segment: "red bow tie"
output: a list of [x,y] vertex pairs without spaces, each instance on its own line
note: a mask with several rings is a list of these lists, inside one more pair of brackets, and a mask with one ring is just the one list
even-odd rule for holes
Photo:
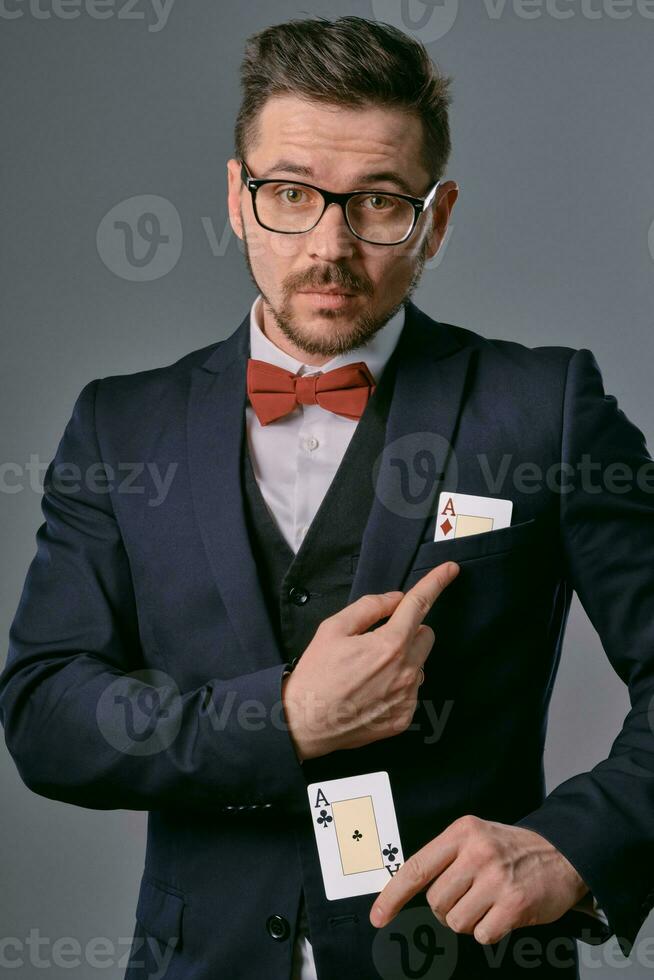
[[370,397],[376,391],[375,379],[363,360],[317,374],[301,376],[271,363],[257,359],[249,358],[247,364],[247,393],[253,408],[261,424],[266,425],[288,414],[299,404],[317,404],[324,409],[353,420],[360,418]]

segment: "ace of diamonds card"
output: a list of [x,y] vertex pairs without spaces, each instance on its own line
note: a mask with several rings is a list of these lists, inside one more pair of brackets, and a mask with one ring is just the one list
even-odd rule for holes
[[461,537],[504,528],[510,525],[513,504],[512,500],[473,495],[450,491],[441,491],[439,498],[434,540],[438,541]]

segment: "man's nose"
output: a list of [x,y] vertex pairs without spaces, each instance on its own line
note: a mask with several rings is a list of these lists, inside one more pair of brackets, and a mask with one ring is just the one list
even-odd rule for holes
[[357,240],[348,227],[342,208],[333,201],[326,209],[316,227],[309,232],[308,251],[326,261],[334,261],[338,259],[352,256]]

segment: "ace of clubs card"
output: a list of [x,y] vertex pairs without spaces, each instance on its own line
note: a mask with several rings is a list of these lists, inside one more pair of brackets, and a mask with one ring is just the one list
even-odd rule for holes
[[330,900],[379,892],[404,861],[388,773],[381,771],[309,784],[307,788],[326,896]]

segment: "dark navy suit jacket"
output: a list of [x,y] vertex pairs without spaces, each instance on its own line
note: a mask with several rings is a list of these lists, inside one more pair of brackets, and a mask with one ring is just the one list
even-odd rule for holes
[[[9,657],[0,679],[0,713],[9,750],[27,787],[43,796],[88,808],[149,810],[146,860],[137,909],[139,929],[176,945],[167,977],[214,978],[249,956],[274,978],[288,977],[289,945],[271,939],[270,916],[281,911],[292,921],[304,872],[293,821],[306,821],[306,782],[280,711],[280,682],[286,662],[273,637],[246,530],[238,462],[246,407],[244,348],[249,315],[231,336],[162,368],[92,380],[81,391],[46,477],[37,544],[10,633]],[[592,351],[559,346],[528,347],[432,320],[410,302],[385,440],[398,457],[418,432],[431,439],[427,510],[388,505],[397,493],[398,466],[383,465],[359,554],[352,557],[351,602],[363,594],[408,588],[437,563],[454,558],[462,571],[425,617],[438,636],[427,666],[434,696],[455,705],[441,739],[427,746],[409,732],[336,757],[331,773],[390,770],[400,822],[406,829],[405,853],[432,838],[457,816],[469,812],[535,829],[569,858],[605,911],[626,955],[654,901],[654,739],[650,706],[654,690],[654,469],[643,434],[605,391]],[[617,674],[628,685],[631,707],[606,759],[545,794],[542,761],[548,709],[573,589],[577,593]],[[442,488],[513,499],[512,526],[445,542],[434,542],[434,505]],[[313,910],[312,936],[319,962],[327,962],[335,924]],[[359,913],[360,943],[370,943],[375,931],[364,922],[372,897],[342,905]],[[159,719],[153,742],[143,736],[143,719]],[[261,725],[243,723],[253,702],[261,708]],[[173,475],[164,493],[156,476]],[[412,489],[420,490],[420,467],[415,468]],[[596,468],[583,476],[584,456]]]

